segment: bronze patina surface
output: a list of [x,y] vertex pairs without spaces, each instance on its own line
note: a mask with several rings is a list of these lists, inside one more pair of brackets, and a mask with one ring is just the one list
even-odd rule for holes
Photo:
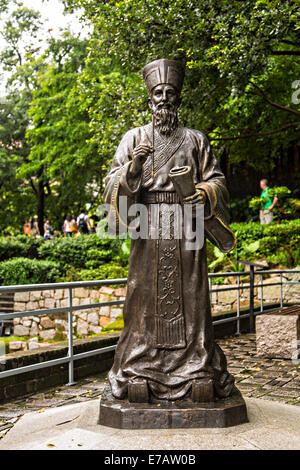
[[159,429],[192,428],[223,428],[237,425],[248,422],[246,407],[244,399],[238,390],[234,387],[233,391],[230,397],[205,403],[195,403],[190,399],[176,400],[175,402],[154,400],[154,403],[130,403],[126,400],[122,400],[114,399],[108,386],[103,393],[101,403],[99,424],[121,429]]
[[[232,375],[228,373],[225,355],[214,339],[209,296],[205,242],[201,248],[190,249],[183,230],[183,237],[179,239],[175,236],[175,219],[170,217],[170,232],[166,237],[162,220],[167,206],[189,204],[194,214],[200,203],[204,209],[205,236],[224,252],[232,251],[236,241],[229,227],[228,210],[229,198],[224,178],[208,140],[202,132],[183,127],[178,124],[177,111],[181,103],[180,93],[184,77],[184,67],[174,60],[161,59],[148,64],[142,72],[149,94],[149,104],[153,117],[152,123],[127,131],[117,150],[110,170],[106,178],[105,202],[110,204],[109,223],[116,223],[119,228],[128,226],[130,221],[121,217],[119,203],[121,196],[126,196],[129,204],[144,203],[148,212],[148,237],[133,239],[131,245],[127,292],[124,308],[124,328],[117,347],[113,366],[108,375],[112,395],[102,399],[101,406],[100,423],[113,426],[108,419],[110,409],[111,416],[121,415],[116,420],[121,428],[124,413],[139,416],[142,408],[147,420],[147,428],[151,422],[150,415],[158,410],[152,404],[154,399],[161,403],[162,417],[157,422],[166,427],[165,415],[174,413],[167,403],[190,399],[191,407],[178,410],[178,421],[181,425],[204,426],[206,422],[212,427],[214,418],[216,426],[227,425],[224,416],[230,416],[238,410],[235,425],[246,419],[246,406],[239,394],[238,407],[232,397],[236,392]],[[195,419],[184,418],[195,413]],[[156,231],[158,237],[150,237]],[[135,422],[128,417],[126,422]],[[227,419],[234,424],[234,418]],[[204,406],[205,402],[214,406]]]

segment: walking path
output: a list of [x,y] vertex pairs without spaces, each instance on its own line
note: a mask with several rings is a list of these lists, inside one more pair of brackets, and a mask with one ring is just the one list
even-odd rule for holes
[[[204,435],[199,434],[199,430],[192,430],[128,431],[113,430],[96,424],[98,415],[99,399],[106,383],[106,375],[100,374],[78,381],[76,385],[70,387],[66,385],[50,389],[14,400],[8,403],[0,403],[0,438],[6,436],[0,443],[0,449],[11,448],[31,448],[35,436],[37,448],[47,447],[47,437],[54,436],[56,440],[55,448],[74,448],[78,429],[81,429],[81,440],[86,439],[85,448],[106,448],[102,441],[110,440],[110,448],[133,449],[142,444],[133,436],[140,436],[143,443],[154,447],[143,447],[151,449],[162,449],[164,444],[170,449],[209,448],[300,448],[300,365],[288,360],[264,359],[256,357],[255,335],[248,334],[217,341],[227,356],[229,370],[235,377],[237,386],[247,400],[250,423],[225,430],[206,430]],[[56,423],[51,431],[44,424],[60,420],[64,429],[63,440],[58,431],[60,425]],[[46,432],[44,442],[38,430],[43,425]],[[228,437],[219,443],[218,433]],[[252,436],[249,442],[244,439],[248,432]],[[173,435],[173,446],[166,438]],[[27,431],[33,426],[37,434]],[[120,435],[128,437],[120,442]],[[23,437],[23,432],[27,432],[27,438]],[[165,435],[166,441],[159,439]],[[189,440],[193,435],[193,445]],[[276,440],[276,436],[281,436],[281,440]],[[244,433],[242,441],[240,433]],[[267,438],[262,438],[264,432]],[[275,445],[284,447],[269,447]],[[149,435],[153,438],[149,442]]]

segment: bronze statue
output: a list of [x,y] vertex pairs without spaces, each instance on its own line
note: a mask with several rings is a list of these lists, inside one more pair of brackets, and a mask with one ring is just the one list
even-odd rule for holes
[[[202,132],[182,127],[178,123],[177,112],[181,102],[180,95],[184,78],[184,67],[175,60],[160,59],[148,64],[143,70],[143,77],[149,93],[149,104],[153,117],[150,124],[130,130],[124,136],[117,150],[106,180],[105,201],[111,204],[110,220],[114,216],[118,219],[120,196],[127,196],[130,203],[139,202],[146,205],[149,212],[149,239],[133,239],[131,246],[127,293],[124,308],[124,329],[117,345],[113,367],[108,376],[113,398],[131,403],[173,403],[177,400],[189,400],[194,403],[207,402],[230,396],[235,388],[233,377],[228,373],[225,356],[214,340],[208,285],[206,247],[194,250],[186,249],[186,238],[178,239],[172,235],[164,238],[161,226],[161,208],[167,204],[189,204],[194,212],[198,205],[204,207],[205,236],[223,251],[228,252],[234,248],[236,240],[228,225],[228,206],[229,198],[224,176],[220,170],[207,138]],[[156,240],[151,238],[150,233],[153,228],[159,228],[159,235]],[[128,223],[119,219],[119,225]],[[180,184],[184,189],[180,195]]]

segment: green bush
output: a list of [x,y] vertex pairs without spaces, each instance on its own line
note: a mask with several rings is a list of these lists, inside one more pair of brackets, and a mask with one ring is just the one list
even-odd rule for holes
[[[274,214],[274,220],[278,220],[280,222],[285,219],[290,219],[299,215],[300,207],[300,200],[289,196],[291,195],[292,191],[285,186],[277,186],[269,190],[268,195],[272,199],[276,196],[278,200],[272,211]],[[255,197],[249,201],[249,208],[254,212],[258,213],[259,210],[262,209],[263,205],[267,200],[267,198]]]
[[115,321],[103,327],[101,333],[99,334],[105,334],[119,332],[123,330],[124,326],[124,323],[123,316],[121,313],[115,320]]
[[232,198],[230,202],[230,217],[232,221],[246,222],[251,219],[252,214],[249,205],[250,196],[242,199]]
[[237,238],[237,244],[235,249],[231,252],[227,254],[222,253],[209,242],[207,244],[208,264],[210,272],[223,271],[236,271],[242,268],[241,264],[234,263],[233,259],[239,259],[249,261],[264,259],[271,263],[287,267],[299,266],[300,262],[300,220],[297,219],[288,221],[286,220],[279,224],[275,222],[267,225],[263,225],[258,222],[240,223],[234,223],[230,226]]
[[300,220],[297,219],[288,221],[286,220],[279,224],[275,222],[269,224],[263,225],[258,222],[252,222],[245,224],[232,224],[231,228],[237,236],[237,247],[234,251],[227,255],[227,260],[234,257],[245,260],[252,261],[260,259],[265,259],[270,262],[284,266],[292,267],[299,265],[300,257]]
[[87,269],[77,270],[71,267],[67,271],[65,275],[60,278],[61,282],[86,281],[91,280],[112,279],[125,278],[128,276],[128,267],[123,267],[118,263],[114,262],[110,262],[101,266],[96,269]]
[[0,263],[0,285],[7,285],[34,284],[55,282],[59,275],[59,267],[57,263],[40,260],[33,260],[26,258],[14,258]]
[[3,238],[1,239],[0,240],[0,261],[5,261],[8,259],[16,257],[26,257],[27,255],[27,248],[24,244],[19,241],[14,241],[10,239]]
[[43,243],[38,249],[38,258],[59,263],[62,272],[67,272],[70,266],[79,269],[84,269],[88,268],[95,269],[106,263],[112,261],[115,257],[119,255],[120,245],[113,240],[109,239],[101,239],[95,234],[91,235],[86,235],[78,237],[70,237],[54,239]]
[[41,238],[34,239],[30,237],[22,236],[18,236],[16,237],[11,237],[3,238],[5,237],[0,238],[0,261],[5,261],[11,258],[20,257],[24,257],[33,259],[38,257],[38,248],[43,241],[43,239]]

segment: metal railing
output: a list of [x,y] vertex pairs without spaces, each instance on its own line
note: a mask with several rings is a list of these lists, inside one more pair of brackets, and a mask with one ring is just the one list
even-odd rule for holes
[[[210,288],[210,293],[216,292],[216,293],[220,292],[237,290],[237,309],[236,316],[231,316],[227,318],[213,321],[213,325],[231,322],[237,322],[237,328],[236,333],[240,335],[240,323],[242,319],[249,318],[249,329],[251,333],[253,333],[255,324],[254,320],[256,315],[259,315],[265,312],[263,297],[263,287],[280,286],[280,308],[283,308],[283,299],[284,295],[283,286],[288,285],[300,285],[300,281],[283,281],[283,274],[285,273],[300,274],[300,269],[268,270],[259,270],[255,271],[255,267],[263,268],[263,266],[256,263],[247,262],[240,260],[234,260],[240,263],[249,266],[249,271],[245,272],[208,273]],[[234,275],[237,279],[237,286],[232,286],[212,289],[211,279],[219,277],[233,277]],[[240,303],[240,292],[245,289],[249,290],[249,313],[241,314]],[[263,283],[263,275],[276,274],[280,276],[280,282]],[[254,294],[255,288],[260,288],[260,309],[255,312],[254,301]],[[241,278],[246,276],[249,277],[249,285],[241,284]],[[260,276],[260,284],[255,284],[255,276]],[[279,308],[277,307],[273,309],[268,308],[268,313]]]
[[[123,305],[125,299],[79,305],[73,305],[73,289],[78,288],[84,288],[99,287],[115,285],[127,285],[127,279],[111,279],[107,280],[41,284],[10,286],[4,286],[0,287],[0,294],[51,290],[68,289],[68,306],[10,313],[0,313],[0,321],[9,319],[43,315],[56,314],[68,311],[68,354],[64,357],[25,366],[0,372],[0,379],[6,377],[28,372],[39,369],[67,363],[69,364],[68,376],[70,385],[74,385],[74,361],[111,351],[115,349],[117,345],[113,345],[76,354],[74,354],[73,335],[73,312],[80,310],[116,305]],[[263,287],[280,285],[280,307],[283,307],[283,285],[299,285],[300,281],[283,281],[283,273],[300,273],[300,269],[292,270],[259,270],[255,271],[254,267],[262,267],[254,263],[243,262],[239,260],[239,262],[248,265],[250,270],[246,272],[233,272],[211,273],[208,274],[210,294],[228,291],[237,291],[237,309],[236,314],[225,318],[213,321],[213,325],[234,322],[238,323],[236,333],[240,334],[240,321],[249,317],[250,327],[250,331],[254,332],[254,317],[264,312],[263,293]],[[223,277],[236,277],[237,285],[233,286],[213,288],[211,279]],[[241,290],[249,289],[249,313],[241,314],[240,303],[240,297]],[[263,283],[263,275],[275,274],[280,275],[280,282],[270,283]],[[260,310],[255,312],[254,305],[254,288],[260,288]],[[249,277],[249,285],[245,285],[241,281],[241,278]],[[255,276],[260,276],[260,283],[255,285]],[[269,313],[273,309],[268,309]]]
[[84,310],[99,307],[124,304],[124,300],[117,300],[73,306],[73,289],[80,288],[101,287],[111,285],[127,285],[127,279],[111,279],[109,280],[68,282],[64,283],[34,284],[30,285],[6,286],[0,287],[0,293],[12,293],[51,290],[68,289],[68,307],[45,308],[38,310],[34,310],[18,312],[7,314],[0,314],[0,321],[9,319],[53,314],[68,312],[68,355],[64,357],[42,362],[37,364],[34,364],[0,372],[0,379],[6,377],[23,373],[47,367],[68,363],[69,365],[69,385],[75,384],[74,377],[74,361],[111,351],[117,346],[113,345],[81,353],[74,354],[73,337],[73,312],[79,310]]

